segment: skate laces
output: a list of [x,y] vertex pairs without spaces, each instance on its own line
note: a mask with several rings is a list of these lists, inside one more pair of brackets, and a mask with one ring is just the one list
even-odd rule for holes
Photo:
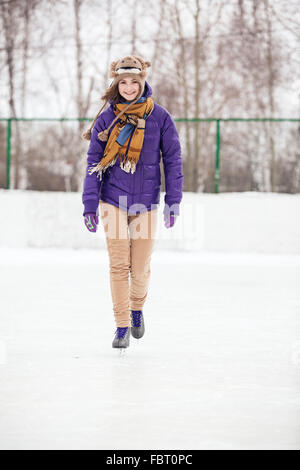
[[142,312],[141,310],[137,311],[131,311],[132,319],[132,326],[135,327],[139,327],[141,326],[141,322]]
[[116,334],[117,332],[117,337],[118,339],[123,338],[124,338],[128,329],[128,327],[117,327]]

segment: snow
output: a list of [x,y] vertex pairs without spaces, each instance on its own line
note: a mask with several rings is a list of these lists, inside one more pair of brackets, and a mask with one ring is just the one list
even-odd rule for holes
[[[185,191],[180,208],[180,216],[172,229],[167,230],[163,223],[163,209],[165,192],[161,192],[161,200],[159,208],[159,220],[156,245],[157,250],[165,250],[190,252],[277,253],[300,253],[300,195],[249,192],[239,193],[207,194],[196,194]],[[0,211],[4,227],[0,232],[0,246],[15,248],[27,247],[48,248],[105,249],[105,241],[103,229],[94,234],[89,233],[83,223],[81,193],[67,192],[44,192],[21,190],[0,191]]]
[[[191,250],[193,240],[170,239],[174,249],[157,246],[152,256],[149,292],[144,308],[146,332],[141,340],[132,339],[123,357],[111,345],[115,330],[109,284],[108,256],[99,236],[90,250],[75,220],[82,210],[77,207],[78,195],[4,191],[0,195],[2,219],[0,241],[0,289],[0,449],[300,449],[300,427],[299,371],[300,365],[300,296],[299,213],[299,198],[286,195],[215,195],[199,196],[205,208],[203,222],[209,209],[217,219],[206,229],[200,249]],[[234,239],[248,235],[233,252],[229,235],[230,223],[216,224],[222,217],[242,220],[241,228],[237,224],[230,230]],[[250,230],[255,220],[264,226]],[[219,240],[223,250],[213,251]],[[91,241],[94,234],[87,233]]]

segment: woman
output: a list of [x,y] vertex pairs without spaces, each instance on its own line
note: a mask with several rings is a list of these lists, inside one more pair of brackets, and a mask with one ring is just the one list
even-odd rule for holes
[[[167,228],[172,227],[179,213],[183,182],[181,150],[178,134],[173,119],[167,110],[153,101],[151,87],[146,81],[146,68],[152,64],[137,56],[127,56],[111,63],[109,76],[114,79],[102,98],[105,102],[93,122],[90,128],[82,137],[91,141],[87,154],[87,166],[82,195],[84,221],[88,230],[93,232],[97,231],[99,208],[101,219],[105,231],[110,263],[110,283],[114,314],[117,328],[112,346],[116,348],[125,348],[129,346],[130,331],[134,338],[142,338],[145,329],[142,309],[146,300],[150,276],[150,263],[156,231],[161,182],[160,165],[160,150],[163,160],[166,191],[164,203],[164,221]],[[110,106],[101,113],[108,101]],[[131,285],[129,285],[129,271],[131,275]]]

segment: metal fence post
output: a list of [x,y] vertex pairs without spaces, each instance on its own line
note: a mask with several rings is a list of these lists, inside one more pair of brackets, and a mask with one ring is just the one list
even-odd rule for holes
[[10,173],[11,153],[11,120],[9,117],[7,120],[7,136],[6,155],[6,189],[9,189],[10,187]]
[[215,193],[219,193],[219,188],[220,168],[220,119],[217,119],[216,122],[217,125],[216,130],[216,147],[215,166],[215,175],[214,177],[215,181],[214,190],[215,188]]

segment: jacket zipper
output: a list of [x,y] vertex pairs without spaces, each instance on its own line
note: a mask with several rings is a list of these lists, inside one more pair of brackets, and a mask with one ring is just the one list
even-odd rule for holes
[[[125,155],[124,161],[126,158],[130,147],[130,143],[134,133],[133,131],[130,137],[129,141]],[[135,179],[135,171],[133,174],[133,185],[132,192],[133,194]]]
[[[132,134],[131,134],[127,149],[126,151],[125,158],[125,160],[128,153],[129,150],[132,137],[133,137],[134,132],[134,130]],[[135,188],[135,177],[136,169],[135,172],[133,174],[133,191]],[[145,113],[144,118],[145,119],[149,116]],[[140,193],[141,191],[141,184],[140,186]],[[142,182],[141,183],[142,185]],[[134,193],[135,195],[135,192]]]

